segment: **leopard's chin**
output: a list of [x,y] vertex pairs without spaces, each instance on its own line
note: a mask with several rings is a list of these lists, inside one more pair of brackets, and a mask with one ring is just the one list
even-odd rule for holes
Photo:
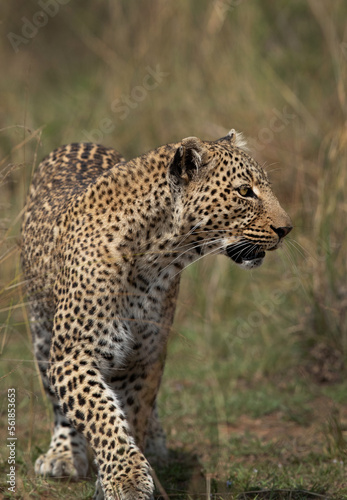
[[230,245],[226,248],[227,255],[237,264],[241,267],[245,269],[252,269],[258,267],[262,264],[265,257],[265,251],[258,245],[251,242],[243,242],[238,244]]

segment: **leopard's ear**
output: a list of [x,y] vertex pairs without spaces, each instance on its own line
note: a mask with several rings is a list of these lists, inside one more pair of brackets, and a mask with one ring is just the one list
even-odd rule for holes
[[169,168],[170,174],[178,183],[187,183],[197,176],[201,167],[205,164],[206,155],[207,151],[201,140],[196,137],[189,137],[182,140],[181,144],[177,149],[173,159]]
[[231,129],[226,136],[218,140],[217,142],[224,141],[225,141],[232,145],[241,149],[247,152],[249,149],[247,145],[247,142],[244,137],[242,133],[238,132],[234,129]]

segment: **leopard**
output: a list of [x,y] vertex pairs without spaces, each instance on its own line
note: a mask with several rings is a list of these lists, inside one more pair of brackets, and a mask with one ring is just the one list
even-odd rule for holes
[[248,270],[260,267],[267,252],[278,249],[292,228],[291,220],[273,192],[267,174],[250,153],[242,134],[232,129],[223,137],[213,141],[190,137],[161,146],[128,161],[113,148],[91,143],[75,143],[57,148],[41,162],[34,173],[25,206],[22,227],[22,262],[35,356],[45,391],[53,406],[54,424],[49,450],[35,460],[35,474],[43,476],[85,478],[89,470],[88,453],[92,452],[97,472],[94,500],[147,500],[153,498],[155,488],[152,462],[164,463],[168,457],[165,434],[158,416],[157,397],[165,364],[168,339],[173,322],[182,271],[190,264],[208,255],[224,255],[237,265]]

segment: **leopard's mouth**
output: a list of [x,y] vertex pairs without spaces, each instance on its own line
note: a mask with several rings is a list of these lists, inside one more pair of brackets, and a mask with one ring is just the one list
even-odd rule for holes
[[261,265],[265,256],[265,252],[261,246],[250,242],[244,242],[236,243],[238,244],[229,245],[226,249],[227,254],[234,262],[243,267],[248,268],[252,268],[257,267]]

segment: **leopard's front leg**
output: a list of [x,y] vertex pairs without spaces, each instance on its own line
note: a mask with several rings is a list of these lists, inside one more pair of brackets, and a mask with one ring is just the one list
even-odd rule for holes
[[[51,362],[49,372],[51,384],[57,395],[62,411],[76,429],[84,435],[94,451],[99,473],[99,481],[102,488],[98,488],[95,498],[100,499],[104,496],[105,500],[147,500],[151,498],[153,491],[153,485],[149,464],[132,436],[131,429],[121,403],[114,392],[109,388],[102,375],[96,354],[81,336],[78,342],[76,331],[72,342],[68,325],[55,320],[51,351]],[[66,328],[64,336],[60,335],[62,328]]]

